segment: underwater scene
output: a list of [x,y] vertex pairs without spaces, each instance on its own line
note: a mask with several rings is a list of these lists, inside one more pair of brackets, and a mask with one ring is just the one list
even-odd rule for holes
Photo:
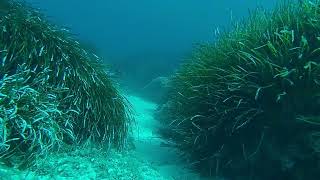
[[136,1],[120,0],[0,0],[0,180],[299,180],[320,180],[320,0],[231,0],[227,1],[209,0],[198,1],[194,0],[142,0]]

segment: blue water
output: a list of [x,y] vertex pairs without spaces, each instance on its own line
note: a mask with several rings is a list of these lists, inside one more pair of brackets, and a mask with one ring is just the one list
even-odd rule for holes
[[[158,87],[150,82],[158,77],[168,76],[176,70],[180,63],[188,57],[196,44],[215,41],[215,32],[230,28],[232,24],[248,16],[250,11],[258,7],[273,8],[278,0],[235,0],[231,1],[211,0],[140,0],[133,1],[124,0],[25,0],[38,8],[54,23],[66,27],[89,48],[93,49],[106,63],[111,65],[111,69],[115,72],[118,80],[123,88],[129,88],[133,94],[124,94],[132,104],[135,111],[136,127],[133,131],[135,154],[141,162],[141,172],[145,171],[142,166],[155,167],[154,174],[167,179],[195,180],[201,178],[184,168],[185,162],[181,160],[179,154],[175,149],[165,146],[161,138],[155,135],[159,124],[153,116],[157,109],[157,102],[150,102],[146,99],[132,95],[143,91],[145,87]],[[88,178],[97,176],[92,172],[97,172],[100,167],[90,167],[95,163],[102,166],[103,158],[99,162],[93,153],[85,153],[81,152],[79,156],[58,160],[51,156],[52,160],[73,162],[68,165],[74,168],[73,164],[84,162],[83,173]],[[126,169],[126,160],[133,157],[115,154],[119,159],[115,158],[109,163],[117,167],[122,163]],[[78,173],[81,169],[80,165],[69,171],[74,171],[74,175],[83,176]],[[0,180],[3,173],[6,177],[8,172],[0,168]],[[57,172],[68,174],[69,169],[65,168]],[[52,169],[57,167],[47,167],[48,172]],[[128,164],[128,173],[131,170]],[[108,167],[108,173],[112,169]],[[138,166],[137,163],[131,166]],[[152,177],[146,175],[143,177]]]
[[277,0],[232,0],[228,1],[214,0],[143,0],[132,1],[126,0],[93,0],[89,1],[83,0],[26,0],[35,6],[41,8],[51,20],[60,25],[71,28],[73,33],[88,43],[92,44],[106,60],[110,64],[114,65],[116,70],[122,72],[121,76],[125,79],[128,85],[137,89],[144,85],[151,79],[155,77],[170,73],[176,68],[180,60],[188,56],[194,44],[201,42],[214,41],[214,32],[217,27],[221,29],[230,27],[231,21],[236,21],[247,16],[250,9],[254,9],[258,6],[262,6],[266,8],[271,8],[276,4]]

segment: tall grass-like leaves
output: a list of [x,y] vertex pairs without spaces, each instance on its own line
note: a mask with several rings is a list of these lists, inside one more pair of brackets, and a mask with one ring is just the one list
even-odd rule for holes
[[113,81],[109,78],[101,61],[98,57],[82,48],[81,44],[76,41],[69,31],[64,28],[60,28],[46,21],[40,12],[19,1],[12,1],[9,12],[0,19],[0,78],[6,86],[3,85],[0,104],[2,108],[1,126],[0,130],[2,143],[0,145],[1,155],[5,157],[18,154],[26,155],[33,154],[44,154],[53,147],[62,143],[83,142],[89,139],[96,142],[102,143],[122,149],[125,145],[131,119],[130,112],[127,101],[119,92]]
[[201,45],[195,52],[191,59],[182,66],[173,79],[173,86],[168,98],[170,103],[161,119],[166,124],[162,132],[167,137],[181,149],[194,166],[201,170],[205,175],[218,176],[223,175],[232,178],[242,176],[246,178],[261,179],[311,179],[315,176],[319,177],[319,165],[313,167],[312,163],[319,162],[319,131],[320,103],[319,99],[320,87],[320,56],[319,51],[320,41],[320,1],[303,1],[298,3],[288,3],[279,6],[271,12],[267,12],[261,9],[251,15],[247,21],[235,25],[233,31],[222,33],[216,43],[207,45]]

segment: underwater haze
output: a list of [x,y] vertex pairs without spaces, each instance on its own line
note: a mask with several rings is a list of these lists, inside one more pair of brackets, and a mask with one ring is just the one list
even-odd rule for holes
[[35,6],[42,9],[51,20],[63,26],[71,28],[71,31],[98,50],[100,55],[119,72],[120,78],[124,79],[129,87],[137,89],[143,87],[152,79],[156,77],[166,75],[174,70],[180,61],[184,59],[189,55],[194,44],[202,42],[213,42],[215,37],[214,33],[217,28],[221,29],[230,27],[231,19],[235,21],[247,16],[249,12],[259,6],[266,8],[271,8],[276,4],[277,0],[231,0],[227,1],[217,0],[203,0],[199,1],[193,0],[140,0],[136,1],[122,0],[93,0],[89,1],[81,0],[26,0]]
[[0,0],[0,180],[29,179],[175,180],[318,180],[320,176],[320,20],[320,0],[228,0],[66,0]]

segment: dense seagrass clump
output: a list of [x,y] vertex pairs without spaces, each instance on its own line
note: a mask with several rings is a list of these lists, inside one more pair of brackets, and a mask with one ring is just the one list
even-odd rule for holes
[[190,61],[186,62],[176,74],[173,80],[168,102],[162,111],[162,120],[166,126],[160,132],[181,149],[192,164],[204,174],[214,176],[224,176],[236,179],[319,179],[320,175],[320,1],[302,1],[279,6],[271,12],[260,10],[250,16],[246,22],[236,25],[233,31],[221,34],[216,43],[211,45],[202,45],[195,52]]
[[44,155],[50,150],[59,146],[63,143],[80,143],[89,140],[103,143],[118,148],[123,148],[125,144],[131,119],[127,101],[119,92],[112,81],[108,76],[98,57],[82,48],[68,31],[55,26],[46,21],[40,12],[24,4],[12,1],[8,12],[0,18],[0,158],[7,163],[22,165],[40,155]]

